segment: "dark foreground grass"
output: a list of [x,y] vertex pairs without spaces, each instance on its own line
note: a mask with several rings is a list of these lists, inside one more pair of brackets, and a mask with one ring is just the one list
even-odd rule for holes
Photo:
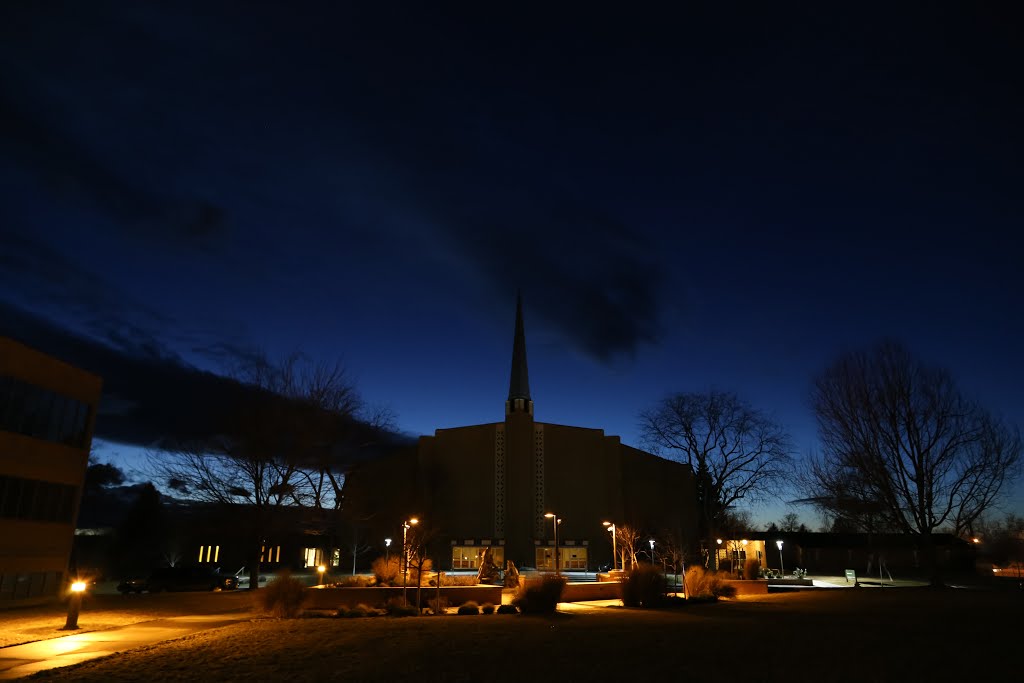
[[547,681],[700,680],[801,681],[964,681],[1002,672],[1001,662],[1012,662],[1019,644],[1019,621],[1024,602],[1020,593],[976,593],[953,591],[864,589],[768,596],[655,611],[609,608],[545,617],[493,615],[409,618],[258,620],[43,674],[36,678],[66,681],[193,680],[242,681],[264,680],[315,681]]

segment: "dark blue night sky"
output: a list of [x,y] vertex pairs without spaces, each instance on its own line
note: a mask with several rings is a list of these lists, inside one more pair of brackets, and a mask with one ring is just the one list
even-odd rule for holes
[[[1021,238],[1024,99],[1020,18],[970,4],[784,14],[775,6],[715,3],[672,10],[527,9],[517,6],[380,3],[3,2],[0,12],[0,331],[89,366],[87,348],[110,350],[92,368],[108,376],[105,414],[128,414],[150,395],[118,389],[118,358],[159,368],[223,373],[255,347],[277,357],[299,349],[316,359],[342,358],[369,404],[389,406],[407,433],[501,420],[508,380],[516,290],[523,292],[533,397],[538,420],[600,428],[638,445],[637,413],[671,391],[732,389],[788,426],[799,454],[815,450],[814,424],[806,400],[811,378],[839,353],[891,337],[953,372],[967,393],[1012,422],[1024,425]],[[120,434],[100,417],[98,457],[130,465],[158,434]],[[765,522],[782,514],[778,506],[754,512]],[[1024,510],[1020,488],[1007,509]]]

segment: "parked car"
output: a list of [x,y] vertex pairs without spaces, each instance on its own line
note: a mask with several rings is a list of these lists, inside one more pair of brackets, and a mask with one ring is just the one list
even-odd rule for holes
[[239,583],[235,576],[227,574],[222,574],[215,570],[199,567],[169,567],[154,569],[147,579],[133,578],[127,579],[117,586],[118,590],[123,593],[134,592],[139,593],[145,590],[150,592],[173,591],[235,590]]
[[141,577],[131,577],[123,580],[117,585],[117,589],[121,594],[136,593],[140,593],[148,589],[148,579]]

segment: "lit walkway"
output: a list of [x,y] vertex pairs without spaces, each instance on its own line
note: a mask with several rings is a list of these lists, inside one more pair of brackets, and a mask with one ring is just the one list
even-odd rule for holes
[[74,634],[56,638],[0,648],[0,680],[7,680],[29,676],[39,671],[68,666],[81,662],[181,637],[196,632],[220,627],[248,620],[250,615],[224,614],[218,615],[175,617],[155,620],[112,629]]

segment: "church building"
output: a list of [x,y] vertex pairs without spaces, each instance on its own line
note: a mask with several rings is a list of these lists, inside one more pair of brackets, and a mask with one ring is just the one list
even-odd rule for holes
[[529,386],[522,302],[517,301],[510,384],[502,422],[441,429],[405,450],[365,464],[350,473],[345,485],[345,505],[350,518],[364,521],[370,546],[382,545],[385,538],[394,539],[389,551],[400,554],[404,523],[413,518],[419,521],[407,531],[423,542],[438,570],[476,570],[483,550],[490,547],[493,561],[502,568],[509,559],[517,566],[548,570],[559,569],[589,571],[612,563],[612,539],[605,522],[633,527],[652,538],[669,539],[678,548],[692,543],[696,536],[695,482],[691,468],[623,444],[619,437],[607,435],[600,429],[537,422]]

